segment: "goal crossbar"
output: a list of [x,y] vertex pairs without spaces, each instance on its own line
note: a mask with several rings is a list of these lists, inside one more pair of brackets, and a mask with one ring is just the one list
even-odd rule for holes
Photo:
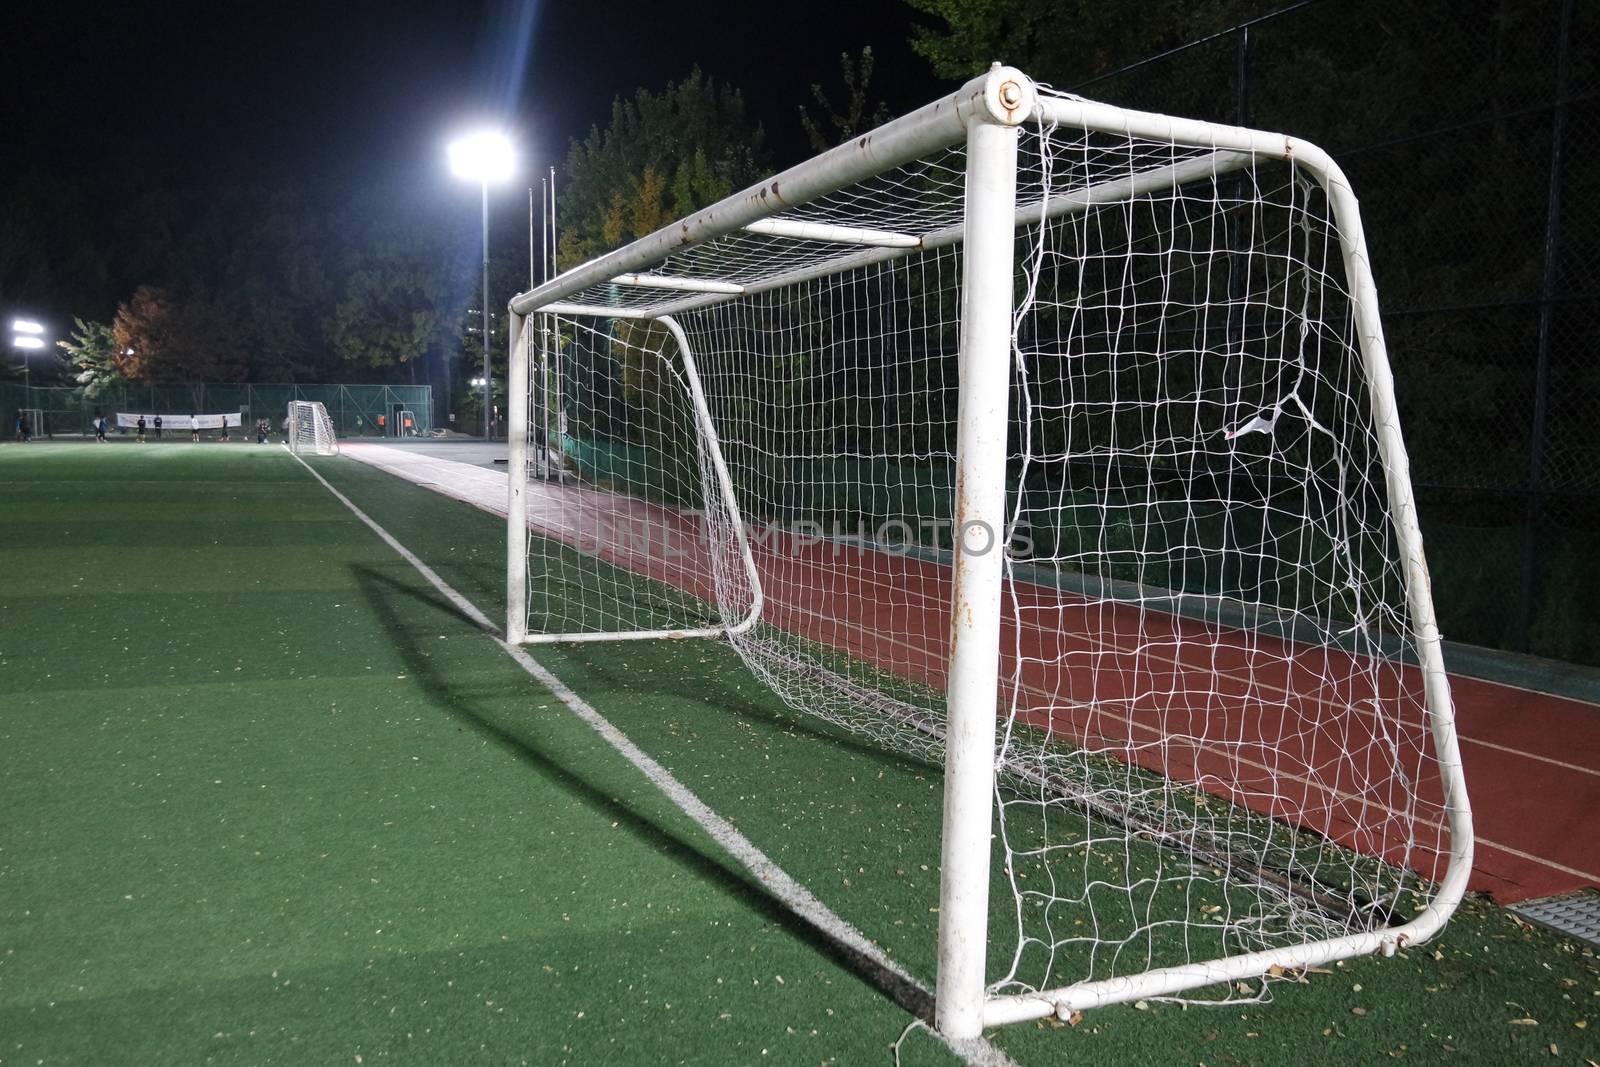
[[[931,250],[960,245],[965,227],[957,223],[918,237],[893,233],[892,240],[851,240],[819,236],[830,227],[770,219],[742,227],[749,232],[833,243],[875,245],[868,251],[832,258],[824,262],[744,284],[711,280],[625,274],[609,280],[612,284],[707,294],[647,307],[616,307],[569,302],[558,297],[527,312],[541,311],[549,314],[647,319],[688,313],[731,298],[759,294]],[[1016,229],[1080,213],[1098,205],[1123,200],[1151,191],[1179,186],[1194,179],[1228,174],[1250,165],[1258,158],[1289,158],[1283,151],[1271,157],[1242,150],[1220,150],[1176,163],[1152,168],[1137,175],[1104,182],[1016,210],[1014,222]]]
[[1021,119],[1032,106],[1032,96],[1002,104],[999,97],[1002,85],[1032,85],[1017,72],[1003,68],[1010,73],[996,78],[997,71],[973,80],[953,94],[727,198],[632,243],[561,274],[550,281],[512,299],[509,310],[516,315],[526,315],[584,289],[639,270],[685,248],[699,245],[775,215],[787,207],[799,206],[885,170],[964,141],[971,118],[996,112]]

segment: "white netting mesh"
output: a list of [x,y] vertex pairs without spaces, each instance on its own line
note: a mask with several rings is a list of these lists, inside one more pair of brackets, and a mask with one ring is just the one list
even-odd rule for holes
[[[1018,202],[1031,221],[1018,230],[1002,685],[997,875],[1012,891],[997,902],[991,942],[1012,924],[1011,952],[990,955],[996,993],[1031,991],[1380,927],[1410,916],[1444,866],[1441,799],[1377,443],[1336,232],[1323,191],[1292,164],[1215,158],[1204,148],[1032,125],[1024,129]],[[678,254],[649,273],[750,282],[822,263],[861,262],[856,268],[729,300],[609,285],[570,298],[574,304],[674,311],[689,340],[766,602],[753,628],[750,570],[687,387],[682,353],[662,326],[614,319],[560,319],[531,407],[556,414],[561,475],[531,490],[530,617],[533,633],[722,626],[752,670],[793,706],[898,748],[936,758],[943,733],[958,386],[959,243],[863,263],[861,248],[742,233]],[[961,226],[962,153],[954,150],[779,216],[926,236]],[[1108,199],[1089,194],[1172,169],[1184,182]],[[1260,983],[1223,988],[1220,998],[1260,995]],[[621,549],[619,514],[635,525]],[[600,535],[586,549],[574,523]]]
[[701,509],[714,486],[702,478],[695,421],[679,356],[660,325],[619,320],[570,320],[540,324],[531,319],[525,338],[530,347],[529,466],[532,474],[525,496],[530,529],[528,630],[531,635],[657,634],[718,628],[717,591],[710,574],[712,551]]
[[334,455],[338,450],[337,440],[332,420],[322,402],[290,401],[288,407],[286,429],[286,440],[292,452],[299,454]]

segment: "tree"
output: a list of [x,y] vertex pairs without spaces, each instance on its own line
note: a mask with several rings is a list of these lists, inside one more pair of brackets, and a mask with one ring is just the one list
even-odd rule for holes
[[1282,0],[1148,0],[1136,6],[1092,0],[1054,0],[1042,3],[1025,0],[906,0],[912,8],[941,20],[942,26],[919,25],[913,32],[912,45],[942,78],[965,79],[982,72],[996,59],[1011,64],[1037,79],[1067,85],[1181,44],[1280,6]]
[[327,330],[329,343],[346,368],[361,370],[396,368],[421,361],[440,344],[449,315],[442,296],[443,280],[419,240],[399,235],[363,256],[363,262],[348,274],[343,293],[333,309]]
[[85,399],[94,400],[105,390],[125,383],[128,379],[125,367],[128,356],[117,346],[113,325],[75,318],[73,331],[68,339],[56,342],[63,351],[62,361],[66,363],[69,375],[83,390]]
[[748,118],[742,93],[705,76],[696,67],[684,80],[656,93],[640,88],[632,100],[616,99],[610,124],[573,143],[567,157],[565,191],[560,204],[561,230],[558,259],[563,267],[588,259],[703,207],[761,178],[767,171],[763,128]]
[[[325,209],[321,210],[298,189],[246,190],[237,193],[237,225],[242,228],[229,248],[219,249],[216,256],[225,266],[219,285],[225,286],[228,301],[245,325],[251,381],[327,380],[348,375],[348,368],[340,365],[329,341],[330,322],[340,295],[336,285],[338,249],[352,246],[331,228]],[[358,237],[353,247],[364,246]]]
[[[748,118],[742,93],[703,75],[697,67],[683,80],[658,93],[640,88],[632,100],[616,99],[609,127],[592,129],[587,137],[572,144],[566,164],[567,192],[560,203],[561,229],[558,261],[564,268],[644,236],[761,179],[768,171],[763,129]],[[654,348],[630,343],[635,331],[623,327],[610,347],[623,379],[640,384],[656,373]],[[574,432],[607,435],[621,430],[602,421],[574,423]],[[595,404],[622,403],[622,397],[590,397]],[[676,441],[672,455],[692,448],[692,441]]]
[[123,370],[129,380],[142,383],[233,382],[245,380],[248,364],[240,340],[240,327],[228,307],[199,285],[174,292],[152,286],[139,286],[130,302],[120,305],[111,329],[115,349],[123,353]]
[[863,47],[859,57],[853,57],[847,52],[840,55],[841,73],[845,88],[844,111],[837,110],[820,84],[812,84],[810,92],[820,113],[814,117],[803,104],[799,107],[801,123],[813,151],[820,153],[845,142],[886,122],[890,118],[887,104],[880,100],[874,105],[870,104],[869,90],[874,66],[874,58],[871,46]]

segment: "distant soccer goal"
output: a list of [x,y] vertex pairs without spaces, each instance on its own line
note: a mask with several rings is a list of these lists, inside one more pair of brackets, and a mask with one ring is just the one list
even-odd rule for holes
[[286,441],[291,451],[298,454],[335,455],[339,450],[333,423],[322,402],[289,401],[286,424]]
[[[1271,983],[1338,958],[1395,951],[1435,935],[1461,900],[1472,861],[1472,826],[1404,446],[1357,202],[1335,162],[1293,137],[1116,108],[1049,90],[999,66],[953,95],[547,282],[512,301],[507,635],[516,642],[722,636],[791,707],[945,766],[936,1021],[950,1037],[1120,1001],[1257,999]],[[529,450],[542,471],[546,448],[560,455],[559,480],[527,480]]]

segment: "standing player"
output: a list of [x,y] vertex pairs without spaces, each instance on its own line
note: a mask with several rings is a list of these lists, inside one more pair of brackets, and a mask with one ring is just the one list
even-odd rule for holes
[[200,428],[198,418],[196,414],[192,413],[190,417],[191,442],[198,443],[200,440]]
[[160,414],[156,414],[153,421],[154,435],[158,441],[162,438],[163,419]]
[[145,436],[147,423],[143,413],[138,418],[136,424],[136,439],[137,443],[145,443]]

